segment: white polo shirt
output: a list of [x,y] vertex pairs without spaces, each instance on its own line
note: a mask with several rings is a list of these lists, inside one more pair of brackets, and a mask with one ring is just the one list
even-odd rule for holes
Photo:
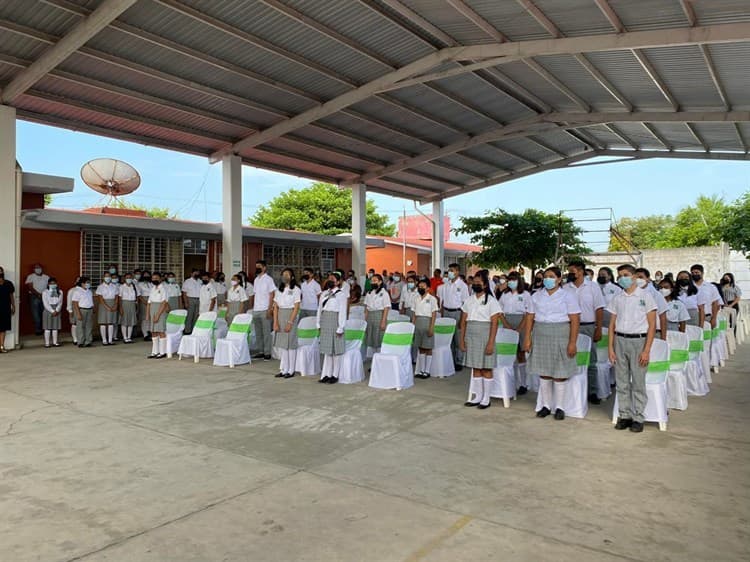
[[274,303],[281,309],[293,309],[295,305],[301,302],[301,297],[302,295],[301,290],[297,285],[292,289],[286,286],[283,292],[277,289],[274,296]]
[[249,298],[246,293],[242,286],[238,284],[238,285],[229,287],[227,293],[227,302],[248,302]]
[[667,317],[667,321],[673,323],[677,323],[690,320],[690,316],[685,305],[681,301],[677,300],[672,301],[668,302]]
[[704,311],[707,316],[712,314],[712,303],[718,301],[721,306],[722,299],[718,291],[714,285],[704,280],[698,288],[699,292],[697,298],[699,309],[702,304],[704,309]]
[[507,291],[501,295],[500,304],[504,314],[508,315],[515,314],[524,314],[530,311],[531,305],[531,293],[525,291],[522,293]]
[[167,292],[163,282],[156,286],[152,286],[151,290],[148,297],[148,304],[160,304],[168,300]]
[[408,290],[410,289],[404,289],[401,294],[399,306],[405,309],[414,309],[415,301],[418,299],[419,295],[415,287],[415,289]]
[[245,294],[249,297],[247,298],[254,297],[255,295],[254,287],[253,285],[250,281],[246,281],[244,288]]
[[88,290],[81,287],[77,287],[73,294],[72,301],[78,303],[79,308],[84,309],[88,309],[93,308],[94,304],[93,298],[93,294],[90,289]]
[[685,306],[689,310],[699,310],[698,299],[698,294],[688,296],[686,288],[685,290],[681,289],[679,299]]
[[316,280],[312,279],[307,281],[303,281],[301,285],[301,291],[302,295],[301,302],[301,309],[308,311],[312,311],[317,310],[319,301],[318,298],[322,292],[320,284]]
[[596,311],[605,307],[605,302],[601,291],[598,286],[586,278],[579,288],[573,283],[568,283],[562,288],[576,295],[581,311],[581,323],[593,323],[596,319]]
[[581,309],[575,292],[560,288],[551,294],[545,289],[539,290],[532,295],[529,313],[535,315],[534,322],[543,323],[564,323],[570,321],[569,315],[581,313]]
[[139,281],[137,285],[138,296],[141,297],[148,298],[154,286],[151,282]]
[[119,286],[119,295],[121,300],[125,301],[132,302],[136,301],[136,289],[131,283],[130,285],[126,283]]
[[223,282],[214,281],[213,283],[216,291],[217,295],[223,295],[227,294],[228,290],[228,289],[225,283]]
[[627,334],[645,334],[648,330],[648,321],[647,316],[649,312],[657,310],[657,306],[651,292],[644,289],[636,288],[631,295],[625,290],[614,298],[608,309],[611,314],[616,315],[615,324],[615,328],[616,332]]
[[26,278],[25,284],[31,284],[35,290],[41,294],[45,290],[47,289],[49,280],[49,276],[43,273],[39,275],[35,273],[30,273]]
[[56,312],[61,313],[64,299],[62,291],[58,289],[53,293],[51,289],[48,288],[43,291],[42,296],[43,305],[46,310],[51,313]]
[[112,283],[101,283],[96,290],[96,295],[101,297],[105,300],[114,300],[119,294],[118,287]]
[[181,288],[179,286],[176,282],[172,283],[166,282],[165,285],[165,290],[168,297],[177,297],[181,296],[182,292]]
[[340,334],[344,333],[347,318],[348,300],[343,291],[338,288],[331,290],[326,290],[321,294],[319,306],[317,314],[317,328],[320,329],[320,322],[322,311],[331,312],[336,312],[338,316],[337,328],[336,332]]
[[617,284],[611,282],[607,282],[606,284],[600,286],[603,297],[605,302],[605,306],[608,306],[615,297],[624,290]]
[[200,298],[200,292],[202,285],[202,281],[199,279],[195,279],[191,277],[185,279],[182,285],[182,292],[186,294],[188,298]]
[[382,287],[378,292],[371,290],[365,297],[365,305],[368,311],[380,311],[391,308],[391,301],[389,293]]
[[438,288],[438,294],[442,307],[448,309],[461,309],[464,303],[469,298],[469,289],[465,282],[462,279],[459,278],[445,283]]
[[255,297],[253,310],[257,312],[266,311],[270,308],[272,295],[276,293],[276,286],[272,278],[266,273],[255,277],[253,284],[254,284]]
[[214,284],[209,282],[208,284],[202,285],[200,290],[199,297],[199,312],[201,313],[208,312],[210,309],[211,301],[217,297],[216,288],[215,290]]
[[502,311],[500,304],[492,295],[487,295],[486,300],[484,293],[480,296],[473,295],[466,299],[461,308],[463,312],[467,314],[467,321],[490,322],[493,316],[501,313]]
[[417,317],[430,317],[439,310],[438,303],[436,298],[428,292],[423,297],[417,292],[411,307]]

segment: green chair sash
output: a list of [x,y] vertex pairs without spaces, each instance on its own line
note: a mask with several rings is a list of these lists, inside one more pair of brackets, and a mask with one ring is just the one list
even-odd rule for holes
[[412,344],[413,335],[408,333],[404,334],[386,333],[383,338],[383,345],[408,346]]
[[584,366],[588,366],[590,363],[590,355],[591,355],[590,351],[584,351],[576,353],[576,363],[578,367]]
[[601,339],[597,342],[596,341],[596,345],[597,349],[608,348],[609,344],[609,335],[603,335]]
[[499,342],[495,344],[496,353],[497,355],[514,356],[517,354],[518,344],[505,342]]
[[703,337],[704,341],[710,341],[712,338],[712,330],[704,330],[703,333]]
[[345,341],[355,341],[357,340],[364,341],[366,332],[363,330],[345,330]]
[[669,371],[670,365],[670,361],[655,361],[649,363],[647,371],[649,373],[664,373]]
[[434,328],[434,333],[437,334],[451,334],[455,333],[455,329],[456,331],[455,325],[435,325]]
[[703,352],[704,350],[704,344],[702,340],[691,340],[689,343],[689,347],[688,351],[692,353],[696,353]]
[[186,317],[184,316],[169,314],[166,320],[167,324],[180,325],[184,325],[186,321]]
[[215,322],[212,320],[198,320],[195,325],[196,328],[203,329],[213,329],[214,327]]
[[228,331],[230,332],[237,333],[246,333],[250,330],[251,324],[242,324],[232,323],[229,327]]
[[319,336],[319,330],[315,328],[309,329],[298,329],[297,334],[298,338],[305,339],[313,339]]
[[684,363],[689,361],[689,350],[672,350],[670,356],[670,363]]

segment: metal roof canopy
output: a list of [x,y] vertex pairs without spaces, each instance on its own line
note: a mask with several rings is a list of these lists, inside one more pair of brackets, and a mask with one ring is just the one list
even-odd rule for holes
[[750,160],[750,2],[741,0],[325,0],[8,0],[0,4],[0,101],[16,107],[19,118],[210,157],[214,162],[226,154],[237,153],[246,164],[343,185],[366,183],[369,190],[427,203],[550,169],[565,167],[596,156],[653,157]]

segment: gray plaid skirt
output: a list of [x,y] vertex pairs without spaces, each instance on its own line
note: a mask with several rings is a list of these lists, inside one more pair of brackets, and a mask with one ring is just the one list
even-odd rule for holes
[[[117,319],[117,313],[112,311],[111,311],[101,304],[99,304],[97,318],[97,323],[101,325],[115,324]],[[105,299],[103,302],[109,307],[114,308],[116,303],[116,299]]]
[[339,336],[335,333],[338,327],[338,312],[328,311],[323,311],[321,315],[320,324],[320,342],[319,340],[320,352],[324,355],[340,355],[344,354],[346,344],[344,335]]
[[121,304],[123,313],[120,319],[120,323],[122,326],[131,327],[137,325],[137,310],[135,301],[121,301]]
[[464,359],[464,366],[474,369],[493,369],[496,364],[496,355],[493,348],[493,353],[489,355],[484,354],[488,342],[491,326],[491,322],[473,321],[468,321],[466,325],[466,332],[465,337],[466,347],[466,351]]
[[365,345],[376,349],[381,347],[384,333],[380,328],[382,317],[382,311],[377,310],[375,311],[368,311]]
[[298,345],[297,338],[297,320],[294,321],[290,332],[284,332],[285,328],[292,315],[293,309],[283,308],[279,308],[278,317],[279,331],[275,333],[274,347],[291,350],[297,349]]
[[43,313],[42,321],[44,330],[61,330],[61,315],[59,314],[56,316],[52,316],[52,314],[44,308]]
[[535,323],[532,335],[532,349],[528,360],[527,373],[561,379],[570,378],[576,371],[576,357],[568,358],[567,349],[570,332],[570,323]]
[[[518,329],[525,315],[523,314],[506,314],[505,317],[506,320],[514,330],[518,331]],[[523,345],[525,337],[524,331],[519,331],[519,350],[523,349]]]
[[227,301],[227,306],[226,321],[228,325],[232,325],[231,324],[233,320],[236,315],[240,314],[242,303],[238,301]]
[[687,309],[688,314],[690,315],[690,320],[686,322],[688,325],[695,326],[699,326],[699,313],[698,309]]
[[161,303],[156,303],[151,305],[151,333],[162,333],[166,332],[166,323],[168,312],[166,311],[161,315],[158,321],[155,321],[158,312],[161,307]]
[[428,336],[428,333],[432,318],[423,316],[417,316],[415,320],[415,332],[414,345],[421,349],[433,349],[434,345],[434,336],[432,337]]

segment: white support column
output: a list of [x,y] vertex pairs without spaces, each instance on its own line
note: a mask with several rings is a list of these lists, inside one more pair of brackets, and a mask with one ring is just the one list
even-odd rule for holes
[[352,196],[352,268],[363,287],[366,272],[366,186],[363,182],[351,186]]
[[444,200],[433,202],[433,210],[432,214],[433,224],[432,249],[432,270],[438,269],[445,270],[444,243]]
[[227,279],[242,269],[243,236],[242,231],[242,162],[240,156],[234,155],[227,155],[222,158],[222,201],[223,213],[222,236],[222,267]]
[[16,313],[13,318],[11,331],[6,334],[5,347],[12,350],[18,343],[18,319],[21,312],[19,301],[22,289],[19,269],[20,263],[20,228],[21,184],[16,172],[16,109],[8,106],[0,105],[0,193],[4,202],[0,207],[0,266],[4,267],[5,279],[13,283],[16,289],[15,296]]

